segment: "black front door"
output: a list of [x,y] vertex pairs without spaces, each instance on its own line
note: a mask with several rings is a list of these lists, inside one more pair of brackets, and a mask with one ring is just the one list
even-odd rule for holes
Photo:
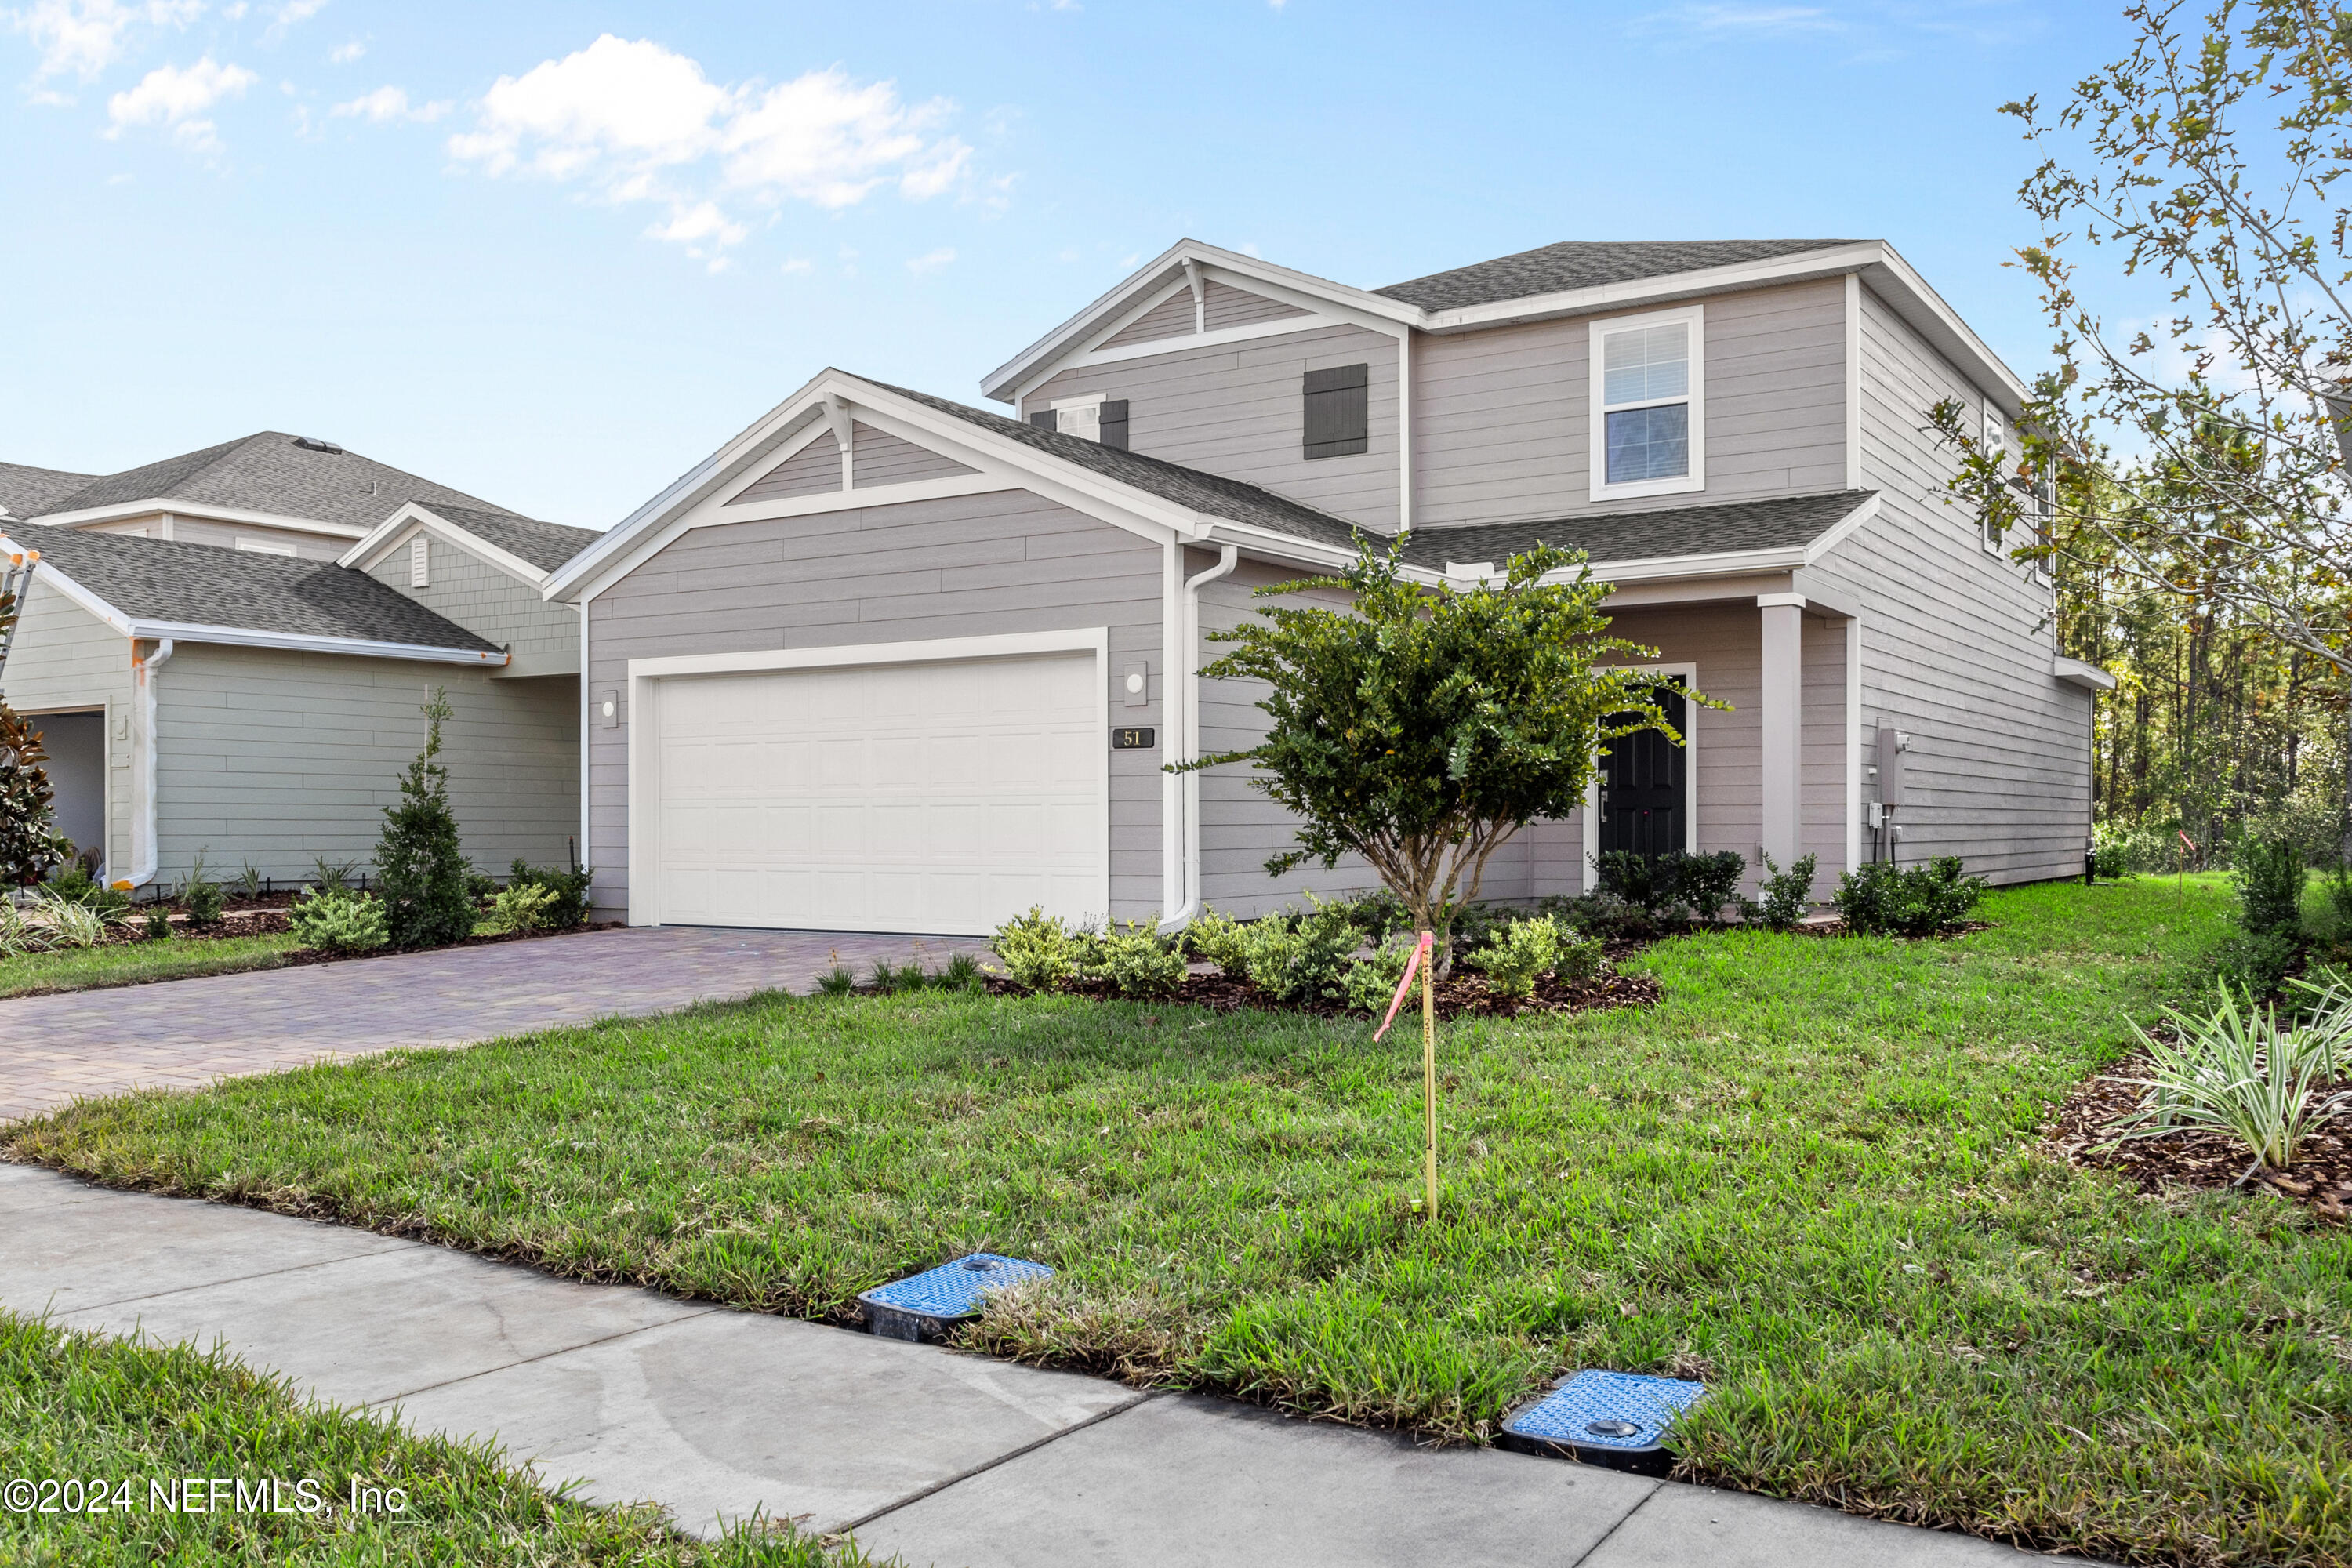
[[[1598,837],[1601,853],[1625,850],[1649,855],[1685,847],[1688,816],[1686,751],[1653,728],[1617,738],[1601,760],[1601,806]],[[1685,723],[1685,700],[1678,694],[1660,691],[1657,705],[1679,733]]]

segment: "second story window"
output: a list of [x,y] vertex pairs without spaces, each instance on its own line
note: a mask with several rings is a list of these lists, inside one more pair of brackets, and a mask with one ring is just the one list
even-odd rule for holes
[[1368,450],[1368,363],[1306,371],[1303,382],[1304,421],[1303,457],[1307,459],[1361,454]]
[[1704,489],[1701,373],[1702,312],[1697,306],[1594,323],[1591,333],[1593,499],[1652,495]]
[[1110,400],[1098,395],[1057,402],[1049,408],[1032,412],[1029,422],[1041,428],[1082,437],[1121,450],[1129,449],[1129,401]]

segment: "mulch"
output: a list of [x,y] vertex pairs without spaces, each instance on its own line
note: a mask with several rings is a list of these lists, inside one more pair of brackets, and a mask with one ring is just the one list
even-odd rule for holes
[[[2241,1144],[2222,1134],[2185,1131],[2131,1142],[2112,1149],[2099,1147],[2113,1138],[2116,1124],[2141,1103],[2142,1089],[2118,1080],[2145,1076],[2146,1060],[2137,1055],[2080,1084],[2043,1133],[2044,1148],[2074,1165],[2117,1173],[2151,1196],[2188,1190],[2215,1191],[2236,1187],[2252,1163]],[[2352,1114],[2341,1114],[2319,1121],[2300,1145],[2300,1158],[2288,1172],[2262,1170],[2245,1183],[2308,1206],[2321,1217],[2341,1224],[2352,1219]],[[2315,1099],[2352,1087],[2352,1079],[2314,1089]]]
[[[221,923],[209,931],[196,931],[179,909],[166,904],[139,905],[121,921],[109,926],[98,947],[135,946],[152,940],[145,934],[145,921],[152,910],[162,908],[169,921],[173,942],[195,942],[289,932],[291,929],[288,911],[296,895],[289,893],[224,910]],[[331,953],[310,949],[292,949],[281,954],[277,967],[293,967],[391,955],[395,950],[386,948],[354,953]],[[470,936],[438,949],[495,945],[568,933],[558,930],[490,936]],[[611,929],[625,922],[587,922],[572,931]]]
[[[1664,990],[1654,976],[1611,973],[1578,983],[1548,976],[1538,983],[1533,996],[1524,1001],[1496,997],[1488,991],[1483,977],[1458,973],[1433,986],[1433,1011],[1441,1020],[1462,1016],[1516,1016],[1532,1014],[1559,1014],[1655,1005]],[[1365,1016],[1341,1003],[1293,1004],[1282,1002],[1248,982],[1216,973],[1194,973],[1171,995],[1152,1000],[1201,1006],[1227,1013],[1244,1010],[1305,1013],[1326,1017]],[[1108,983],[1070,986],[1068,994],[1107,1000],[1123,999]],[[1399,1013],[1399,1027],[1406,1027],[1419,1016],[1419,984]],[[1024,988],[997,976],[988,982],[992,993],[1024,995]]]

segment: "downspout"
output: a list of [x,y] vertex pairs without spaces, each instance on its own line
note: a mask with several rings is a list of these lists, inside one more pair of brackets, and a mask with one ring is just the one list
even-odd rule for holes
[[143,752],[140,773],[142,798],[133,826],[137,853],[131,875],[113,885],[129,891],[152,881],[159,865],[157,778],[157,742],[158,721],[155,672],[173,655],[174,642],[165,637],[144,660],[133,659],[134,676],[140,688],[139,714],[139,741]]
[[[1238,547],[1223,545],[1217,564],[1184,581],[1182,588],[1181,701],[1183,733],[1180,760],[1189,762],[1198,758],[1200,746],[1199,697],[1200,640],[1199,591],[1202,586],[1233,574],[1238,563]],[[1181,905],[1163,920],[1162,930],[1181,930],[1198,911],[1201,874],[1199,773],[1188,772],[1178,776],[1182,789]]]

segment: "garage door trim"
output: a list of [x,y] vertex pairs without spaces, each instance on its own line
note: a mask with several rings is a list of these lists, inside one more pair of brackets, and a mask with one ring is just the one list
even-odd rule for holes
[[[1098,626],[971,637],[634,658],[627,665],[627,818],[629,850],[629,922],[634,925],[659,924],[654,894],[659,857],[655,825],[659,821],[658,715],[662,681],[671,677],[973,661],[1057,653],[1092,652],[1095,666],[1096,713],[1103,723],[1109,710],[1108,628]],[[1109,909],[1109,755],[1107,737],[1100,747],[1100,767],[1091,775],[1095,785],[1093,841],[1098,853],[1097,908]]]

